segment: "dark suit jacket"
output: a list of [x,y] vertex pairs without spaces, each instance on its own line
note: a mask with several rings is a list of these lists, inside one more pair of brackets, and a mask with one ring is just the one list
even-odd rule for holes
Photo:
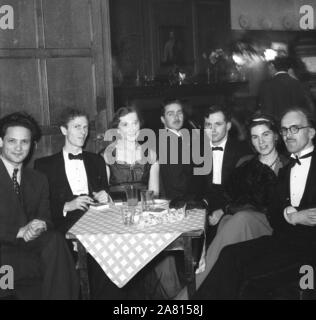
[[3,254],[8,252],[6,246],[7,245],[13,245],[17,244],[18,240],[16,237],[20,228],[24,226],[33,219],[39,219],[45,221],[49,228],[50,222],[49,193],[47,179],[40,173],[28,168],[23,168],[21,178],[21,197],[22,201],[20,202],[14,191],[12,180],[7,171],[2,161],[0,159],[0,239],[1,255],[3,258]]
[[311,112],[314,112],[314,106],[310,94],[303,86],[300,81],[293,78],[286,73],[280,73],[273,77],[273,78],[263,82],[259,90],[258,99],[260,109],[265,113],[269,114],[279,119],[285,111],[290,107],[299,106],[305,108]]
[[[191,153],[190,156],[190,163],[186,164],[182,163],[182,138],[178,137],[170,131],[174,138],[176,138],[178,142],[178,149],[176,150],[172,149],[172,143],[168,142],[164,150],[158,150],[165,153],[167,161],[167,163],[160,163],[160,175],[163,192],[163,196],[169,199],[173,199],[180,198],[188,199],[190,193],[191,183],[193,175],[193,168],[191,164]],[[177,153],[178,157],[178,163],[174,164],[171,163],[171,152]],[[159,160],[163,159],[162,158],[162,153],[159,154]]]
[[[291,164],[290,164],[280,170],[279,177],[279,182],[277,187],[277,191],[269,208],[271,222],[270,223],[274,230],[274,234],[284,235],[295,241],[307,241],[308,243],[312,242],[316,244],[316,227],[314,227],[299,225],[294,226],[286,222],[283,212],[286,207],[291,205],[290,202],[290,182]],[[300,204],[297,210],[302,210],[310,208],[316,208],[316,151],[314,151],[309,172],[308,175],[304,193]]]
[[213,181],[213,170],[209,175],[205,177],[205,181],[206,189],[205,198],[208,202],[209,212],[211,212],[220,208],[224,208],[229,201],[226,196],[224,190],[227,183],[229,179],[239,160],[244,156],[252,152],[251,151],[247,144],[234,139],[229,136],[224,151],[222,169],[222,185],[214,185],[212,181]]
[[[63,208],[65,203],[71,201],[76,197],[73,194],[66,175],[64,159],[62,151],[58,153],[44,158],[38,159],[34,162],[34,168],[47,176],[50,190],[50,202],[52,214],[52,219],[55,226],[62,231],[67,231],[84,213],[83,211],[77,210],[68,213],[66,218],[63,217]],[[108,190],[108,186],[105,161],[101,156],[88,152],[83,152],[83,159],[87,175],[89,191],[89,194],[103,190]]]

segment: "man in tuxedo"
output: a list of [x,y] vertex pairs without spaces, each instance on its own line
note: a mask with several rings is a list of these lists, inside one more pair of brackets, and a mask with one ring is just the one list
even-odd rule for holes
[[269,293],[295,279],[298,286],[300,276],[299,271],[302,265],[313,265],[316,260],[316,234],[315,230],[316,222],[316,156],[313,143],[315,132],[313,119],[304,108],[295,108],[286,112],[281,121],[281,134],[288,150],[291,154],[292,162],[281,170],[279,176],[278,191],[269,209],[271,224],[274,230],[273,235],[229,246],[223,249],[216,264],[196,294],[197,299],[235,299],[239,297],[250,298],[262,298],[269,297]]
[[14,272],[14,286],[16,298],[29,299],[77,299],[79,294],[78,280],[71,254],[62,235],[51,230],[48,183],[46,177],[40,173],[23,166],[24,160],[28,157],[34,142],[40,138],[38,126],[33,118],[27,114],[18,112],[6,116],[0,120],[0,146],[1,150],[0,165],[0,265],[8,265],[12,267]]
[[204,127],[210,141],[210,147],[212,150],[212,158],[213,168],[210,174],[205,177],[205,183],[207,187],[207,191],[204,198],[208,205],[209,212],[212,213],[210,217],[210,224],[216,224],[224,213],[221,208],[225,208],[227,200],[224,190],[230,176],[241,157],[252,152],[245,144],[229,136],[229,132],[231,128],[231,115],[228,109],[222,105],[213,105],[206,110],[204,116]]
[[53,222],[58,229],[65,232],[86,212],[90,205],[96,202],[107,202],[108,198],[107,192],[108,184],[106,173],[106,166],[104,160],[101,156],[88,152],[82,150],[86,140],[89,128],[88,117],[85,113],[75,109],[66,109],[61,113],[60,129],[65,138],[65,143],[63,149],[56,154],[35,161],[34,166],[37,170],[45,174],[48,179],[50,190],[50,200]]
[[[164,126],[164,131],[160,130],[159,139],[161,140],[164,133],[169,136],[165,142],[159,141],[159,143],[163,148],[164,155],[161,153],[159,154],[160,162],[160,174],[162,186],[166,197],[170,199],[186,199],[188,200],[192,193],[191,184],[193,177],[193,168],[191,162],[191,147],[189,146],[188,153],[189,151],[188,160],[185,164],[183,156],[182,149],[185,143],[190,145],[191,140],[190,136],[183,137],[181,130],[183,128],[184,118],[183,103],[177,99],[168,99],[163,102],[161,110],[161,121]],[[172,156],[176,156],[177,161],[173,161]],[[163,160],[164,157],[167,158]]]
[[290,59],[287,57],[278,57],[269,64],[269,70],[272,75],[272,78],[263,82],[259,89],[258,98],[258,102],[260,110],[265,113],[275,117],[278,121],[288,106],[300,106],[310,112],[314,112],[314,105],[309,92],[304,87],[300,81],[292,76],[289,75],[289,70],[291,67]]
[[[107,192],[108,186],[105,161],[100,155],[84,151],[83,148],[87,138],[89,129],[88,116],[82,111],[75,109],[65,109],[62,113],[60,119],[60,129],[65,138],[65,143],[63,149],[59,152],[51,156],[36,160],[34,164],[36,169],[47,175],[50,189],[50,202],[52,210],[53,222],[61,232],[66,233],[83,215],[88,209],[90,205],[96,202],[104,203],[108,201],[108,196]],[[92,299],[120,299],[125,295],[125,291],[118,288],[105,274],[101,268],[92,257],[88,254],[88,265]]]

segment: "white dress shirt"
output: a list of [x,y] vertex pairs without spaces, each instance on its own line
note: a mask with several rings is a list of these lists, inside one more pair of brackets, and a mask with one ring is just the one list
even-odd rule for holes
[[69,160],[68,154],[69,153],[64,150],[63,151],[63,156],[64,158],[66,175],[71,189],[73,194],[74,195],[78,196],[82,194],[89,194],[88,182],[87,177],[85,166],[83,161],[78,159],[74,160]]
[[182,137],[182,136],[181,132],[173,129],[167,128],[166,129],[166,130],[171,132],[178,136],[179,137],[183,138]]
[[21,164],[17,167],[15,167],[9,162],[4,158],[1,155],[0,158],[2,161],[6,169],[7,170],[10,177],[12,180],[13,173],[15,168],[19,169],[17,175],[17,180],[20,185],[21,183],[21,176],[22,164]]
[[213,164],[213,184],[218,184],[219,186],[222,182],[222,172],[223,158],[227,141],[227,137],[222,143],[216,146],[212,145],[212,143],[210,144],[211,146],[211,148],[216,147],[222,147],[223,149],[223,151],[214,151],[212,152]]
[[[311,163],[312,157],[309,157],[304,159],[300,159],[301,165],[297,164],[295,164],[291,170],[290,179],[290,193],[291,205],[294,207],[298,207],[300,204],[305,189],[307,178],[309,171]],[[304,150],[300,153],[299,157],[301,157],[313,151],[315,147],[311,147]],[[295,158],[295,155],[291,155],[292,158]]]
[[[308,175],[311,163],[312,157],[309,157],[304,159],[300,159],[301,165],[297,164],[297,163],[292,167],[290,175],[290,195],[291,207],[284,208],[284,217],[287,222],[291,224],[294,224],[292,220],[292,214],[296,212],[296,209],[292,209],[299,206],[305,190]],[[299,158],[313,151],[315,146],[311,146],[313,147],[308,148],[300,153]],[[292,154],[291,157],[296,158],[294,154]]]

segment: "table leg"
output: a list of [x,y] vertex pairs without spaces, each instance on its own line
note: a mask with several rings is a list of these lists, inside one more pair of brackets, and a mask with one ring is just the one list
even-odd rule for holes
[[80,241],[77,241],[78,254],[78,258],[77,267],[79,271],[80,283],[82,299],[85,300],[90,300],[90,291],[89,280],[87,262],[87,252],[85,248],[81,243]]
[[190,300],[194,294],[196,290],[196,282],[195,278],[194,261],[192,247],[192,239],[191,237],[187,237],[185,236],[183,240],[184,242],[184,253],[185,273],[185,277],[187,281],[188,295]]

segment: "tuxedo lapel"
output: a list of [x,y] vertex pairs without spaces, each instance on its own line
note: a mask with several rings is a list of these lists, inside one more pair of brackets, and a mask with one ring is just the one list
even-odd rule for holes
[[229,138],[228,137],[226,144],[223,157],[222,172],[222,184],[224,184],[231,170],[230,169],[232,166],[233,161],[234,163],[234,146],[231,139]]
[[307,178],[305,189],[300,203],[300,207],[304,208],[306,202],[307,203],[315,203],[315,199],[310,199],[310,197],[314,198],[312,197],[316,194],[313,191],[315,188],[316,166],[316,152],[314,152],[312,158],[310,167]]
[[280,184],[282,181],[281,187],[278,192],[279,192],[279,196],[282,201],[284,202],[283,205],[284,207],[289,206],[291,206],[290,187],[290,183],[291,169],[292,167],[290,163],[287,166],[280,170],[284,170],[284,175],[282,180],[281,175],[281,171],[279,174],[279,178]]
[[58,177],[58,179],[59,183],[58,183],[60,190],[60,194],[66,195],[65,196],[65,198],[68,198],[72,196],[73,195],[72,192],[66,173],[64,157],[63,158],[63,153],[61,150],[61,152],[57,154],[56,159],[54,171],[56,172],[56,177]]
[[89,193],[89,194],[93,194],[92,193],[95,189],[92,183],[94,181],[95,173],[93,166],[89,161],[88,156],[86,152],[83,152],[83,159],[86,172],[88,185]]

